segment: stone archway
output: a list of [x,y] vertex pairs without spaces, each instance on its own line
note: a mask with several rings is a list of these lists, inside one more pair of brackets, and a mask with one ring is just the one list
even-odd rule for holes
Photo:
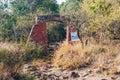
[[70,42],[71,40],[70,34],[71,35],[70,33],[73,32],[77,31],[74,29],[76,28],[74,28],[70,25],[67,24],[70,24],[67,22],[71,20],[70,19],[63,17],[65,16],[55,15],[45,15],[43,16],[37,16],[36,19],[36,24],[34,25],[33,26],[29,35],[28,41],[29,40],[30,40],[36,43],[36,44],[40,44],[41,45],[47,50],[48,43],[47,34],[46,26],[46,22],[53,21],[62,22],[63,23],[68,25],[67,27],[67,32],[66,30],[67,34],[66,36],[67,40],[66,38],[67,42]]

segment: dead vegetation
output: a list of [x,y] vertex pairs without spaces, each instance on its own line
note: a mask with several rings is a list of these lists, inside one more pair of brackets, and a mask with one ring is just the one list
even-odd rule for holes
[[57,49],[54,55],[53,61],[53,65],[56,67],[60,67],[74,69],[87,66],[89,65],[95,68],[99,68],[102,72],[105,72],[105,74],[111,74],[115,73],[113,74],[120,72],[120,64],[119,66],[120,62],[120,42],[118,41],[110,41],[109,43],[105,44],[106,43],[95,44],[93,43],[88,45],[83,48],[82,47],[80,44],[81,43],[73,44],[73,45],[65,43],[61,44],[58,50]]
[[[20,77],[24,78],[19,74],[20,72],[20,68],[25,62],[29,62],[34,60],[35,59],[42,58],[44,56],[44,52],[41,46],[36,46],[36,45],[32,43],[28,43],[30,44],[26,46],[25,45],[21,43],[22,44],[11,43],[3,42],[5,43],[1,42],[0,43],[0,79],[2,75],[2,78],[5,78],[5,75],[4,77],[4,73],[7,77],[10,76],[13,78],[22,78]],[[4,79],[6,80],[7,80],[7,79]]]
[[[84,68],[89,66],[96,69],[96,68],[100,70],[100,72],[104,73],[106,75],[112,74],[116,74],[120,73],[120,42],[118,41],[108,41],[105,43],[96,44],[98,43],[92,43],[88,45],[83,48],[81,44],[79,43],[72,44],[68,44],[65,42],[60,45],[58,49],[59,50],[56,50],[53,57],[52,58],[52,62],[55,68],[56,67],[62,67],[66,69],[66,68],[73,69]],[[20,63],[21,65],[21,60],[24,61],[31,59],[34,66],[36,66],[40,67],[46,65],[50,63],[51,65],[50,58],[47,63],[45,61],[41,59],[42,60],[36,60],[36,58],[38,58],[42,56],[41,47],[39,48],[35,48],[37,47],[33,45],[29,45],[26,49],[24,46],[20,45],[18,45],[10,43],[2,43],[1,41],[0,45],[3,45],[1,46],[0,47],[0,74],[4,73],[7,70],[11,70],[9,71],[15,72],[16,70],[19,66]],[[27,54],[22,59],[21,57],[23,53]],[[19,54],[21,55],[18,55]]]

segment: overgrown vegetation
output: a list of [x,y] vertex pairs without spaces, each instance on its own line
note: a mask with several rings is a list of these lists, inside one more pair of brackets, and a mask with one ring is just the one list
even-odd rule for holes
[[117,36],[120,36],[120,26],[118,25],[120,20],[120,10],[118,9],[120,6],[119,1],[117,0],[111,1],[113,0],[74,0],[76,1],[71,0],[67,0],[65,3],[61,4],[60,9],[60,13],[61,15],[65,14],[69,14],[69,17],[72,19],[76,19],[76,18],[80,21],[76,23],[77,22],[71,22],[71,24],[80,29],[80,33],[84,36],[88,35],[86,36],[90,37],[91,36],[95,38],[96,39],[102,39],[102,41],[106,39],[120,39],[120,37]]
[[[47,27],[48,39],[48,43],[51,43],[60,42],[65,39],[66,35],[65,25],[59,23],[55,23],[53,24],[49,23]],[[50,26],[50,24],[51,24],[51,25]]]
[[[35,17],[39,14],[43,15],[44,14],[48,14],[57,13],[58,11],[58,6],[56,0],[48,0],[50,1],[46,0],[35,0],[33,1],[29,0],[23,1],[25,0],[18,1],[20,0],[11,0],[13,1],[7,0],[0,0],[0,41],[16,41],[18,42],[22,40],[23,42],[27,42],[26,41],[30,32],[31,28],[35,23]],[[16,33],[16,37],[15,35]],[[17,41],[16,39],[17,37]]]
[[[118,71],[117,69],[119,69],[119,66],[116,65],[116,62],[120,63],[119,62],[118,57],[120,56],[119,51],[120,45],[119,41],[118,43],[112,42],[107,43],[109,44],[96,44],[94,43],[90,44],[84,48],[79,44],[81,43],[70,44],[65,43],[61,44],[60,48],[57,50],[56,51],[54,55],[53,62],[54,66],[56,67],[60,67],[73,69],[77,69],[83,67],[91,66],[102,69],[102,68],[106,68],[107,69],[109,74],[112,73],[114,73]],[[112,65],[114,65],[114,68],[117,70],[115,71],[110,71],[113,69]]]
[[[22,65],[26,62],[31,61],[37,59],[43,58],[45,57],[45,53],[42,47],[40,46],[36,46],[35,44],[31,43],[29,43],[26,47],[23,43],[22,45],[10,43],[0,43],[0,45],[4,45],[2,46],[0,46],[0,74],[4,74],[2,73],[7,72],[13,77],[15,77],[19,75],[18,73],[21,66]],[[12,75],[13,74],[15,75]]]
[[[118,0],[68,0],[60,5],[57,4],[56,0],[0,0],[0,75],[7,72],[8,76],[12,76],[7,78],[8,79],[14,78],[17,80],[33,80],[34,77],[29,75],[20,74],[19,69],[25,62],[33,61],[35,63],[35,64],[39,65],[39,59],[37,64],[36,59],[38,59],[44,58],[45,59],[50,57],[48,56],[46,58],[46,54],[42,46],[38,46],[33,43],[28,43],[28,45],[26,45],[27,39],[30,32],[31,28],[35,23],[35,19],[36,15],[54,14],[57,13],[71,19],[70,24],[67,25],[71,25],[79,30],[80,36],[81,37],[82,37],[84,44],[86,39],[87,39],[89,44],[88,45],[83,47],[80,43],[70,44],[64,43],[60,44],[60,47],[55,52],[53,58],[53,64],[55,67],[59,67],[75,69],[82,67],[88,66],[92,66],[106,71],[104,72],[107,74],[120,72],[119,70],[118,72],[118,68],[120,65],[120,12],[120,1]],[[48,43],[55,43],[64,40],[66,35],[66,31],[65,33],[66,28],[63,24],[51,22],[47,24],[48,38]],[[77,19],[78,21],[73,22],[75,21],[72,20]],[[41,63],[47,64],[43,61]]]

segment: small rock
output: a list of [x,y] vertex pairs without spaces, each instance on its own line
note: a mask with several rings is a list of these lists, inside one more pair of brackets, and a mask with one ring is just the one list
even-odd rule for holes
[[82,80],[86,80],[84,77]]
[[84,72],[82,77],[85,77],[89,75],[89,73],[85,72]]
[[92,69],[91,71],[90,69],[86,72],[91,73],[92,73]]
[[117,74],[120,74],[120,66],[117,66]]
[[34,75],[36,76],[40,76],[42,74],[39,72],[35,72]]
[[47,80],[47,78],[48,78],[46,74],[41,74],[40,80]]
[[112,80],[116,80],[118,78],[114,76],[115,77],[111,77]]
[[61,80],[63,80],[63,77],[61,76],[58,78]]
[[11,77],[11,73],[7,72],[5,72],[4,74],[3,72],[2,79],[0,80],[14,80],[12,76]]
[[28,69],[22,69],[22,72],[27,73]]
[[[34,68],[33,67],[33,66],[28,64],[27,64],[26,64],[26,68]],[[28,67],[27,66],[28,65]]]
[[74,72],[72,72],[71,75],[71,77],[75,78],[80,77],[78,73]]
[[57,76],[53,74],[49,74],[48,77],[49,78],[53,79],[53,78]]
[[103,80],[108,80],[106,79],[100,79]]
[[41,73],[40,73],[36,76],[41,77]]
[[93,70],[95,71],[93,72],[97,73],[101,73],[101,72],[100,68],[97,68]]
[[29,64],[25,64],[22,66],[23,69],[27,69],[31,66]]
[[34,71],[38,70],[35,66],[31,66],[30,68],[29,66],[29,71]]
[[68,79],[69,77],[68,76],[64,76],[63,79]]
[[31,75],[34,75],[36,73],[34,72],[30,72]]

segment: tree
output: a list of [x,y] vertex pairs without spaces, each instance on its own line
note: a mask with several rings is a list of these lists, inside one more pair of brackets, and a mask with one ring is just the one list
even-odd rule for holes
[[[1,0],[0,3],[0,14],[1,12],[0,16],[1,20],[0,18],[0,37],[1,35],[0,39],[3,39],[5,40],[5,37],[7,39],[8,37],[12,37],[7,40],[11,40],[12,39],[13,41],[13,35],[10,35],[13,33],[14,35],[13,28],[16,23],[16,19],[15,16],[10,13],[9,8],[10,8],[9,4],[9,0]],[[1,37],[2,37],[3,38],[1,38]]]
[[[116,10],[116,7],[119,7],[119,3],[117,1],[107,0],[96,0],[98,1],[94,0],[84,0],[82,6],[82,8],[90,18],[88,22],[89,22],[89,27],[88,25],[87,29],[90,33],[91,30],[96,33],[97,33],[101,38],[104,34],[104,37],[108,38],[106,37],[110,35],[110,34],[108,30],[110,26],[109,26],[114,20],[118,20],[117,16],[119,15],[119,10],[120,9]],[[101,35],[102,33],[103,35]]]
[[35,1],[31,0],[14,0],[12,3],[12,7],[13,11],[19,15],[23,15],[31,13],[29,12],[35,13],[39,11],[40,11],[41,14],[46,13],[54,12],[58,12],[58,6],[56,0],[33,0]]
[[[101,39],[102,41],[108,38],[112,35],[114,34],[112,32],[111,34],[112,28],[111,29],[110,24],[117,21],[119,22],[120,20],[120,2],[117,0],[114,1],[110,0],[78,0],[80,1],[76,0],[75,1],[69,0],[67,0],[65,3],[61,4],[60,9],[60,13],[69,14],[70,14],[69,17],[71,20],[70,24],[71,23],[74,27],[76,27],[78,31],[80,36],[91,36],[95,38],[96,39]],[[118,34],[119,33],[119,26],[117,26],[116,31],[118,31],[116,34]],[[75,19],[78,19],[78,21],[74,22],[75,21],[71,21]]]
[[[15,26],[16,22],[16,18],[12,15],[4,14],[3,16],[4,20],[3,18],[0,23],[1,24],[0,29],[1,27],[0,32],[1,32],[0,35],[2,36],[3,40],[13,40],[14,42],[14,36],[13,27]],[[12,34],[13,34],[13,35],[12,36]]]
[[[19,40],[20,40],[20,38],[24,40],[25,42],[32,26],[35,22],[35,18],[37,14],[43,14],[54,13],[58,12],[58,6],[56,0],[0,0],[0,13],[4,13],[2,14],[4,15],[0,14],[0,18],[3,18],[0,21],[1,24],[0,27],[1,28],[3,29],[0,29],[0,36],[1,34],[2,38],[4,37],[6,38],[5,34],[6,35],[10,37],[6,37],[9,38],[9,40],[13,40],[11,36],[14,36],[13,29],[13,27],[16,27],[17,28]],[[7,13],[6,11],[7,9]],[[7,2],[4,2],[5,1]]]
[[61,8],[59,10],[60,14],[61,14],[64,15],[62,14],[67,15],[73,13],[76,11],[78,10],[76,9],[80,6],[78,5],[84,0],[67,0],[67,1],[62,3],[59,8]]

